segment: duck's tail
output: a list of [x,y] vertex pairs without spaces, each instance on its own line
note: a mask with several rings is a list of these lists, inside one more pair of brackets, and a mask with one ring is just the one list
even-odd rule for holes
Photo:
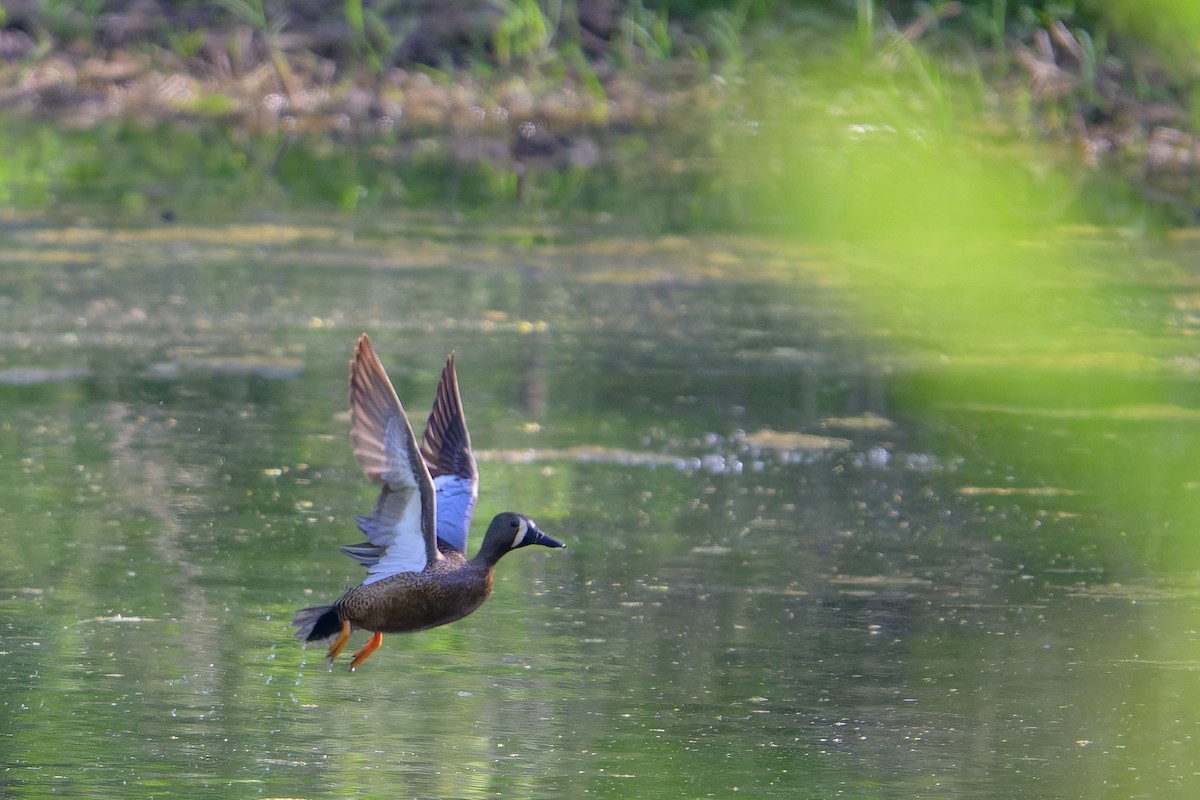
[[342,623],[333,605],[308,607],[297,611],[290,625],[298,629],[295,637],[302,642],[312,642],[325,640],[340,634],[342,630]]

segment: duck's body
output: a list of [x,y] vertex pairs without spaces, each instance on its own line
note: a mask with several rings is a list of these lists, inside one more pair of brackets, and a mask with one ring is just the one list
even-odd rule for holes
[[360,338],[351,367],[351,432],[356,458],[367,477],[383,484],[373,514],[358,517],[359,526],[369,540],[341,549],[368,568],[368,578],[328,606],[315,606],[298,611],[292,623],[302,643],[334,639],[326,658],[331,665],[355,628],[372,631],[374,635],[352,660],[352,671],[380,645],[382,634],[420,631],[456,621],[479,609],[493,590],[492,572],[499,559],[510,550],[533,544],[558,548],[566,545],[542,533],[531,518],[509,511],[493,518],[477,556],[468,560],[465,555],[467,534],[477,492],[478,479],[451,355],[444,368],[425,434],[419,446],[395,393],[365,334]]
[[458,552],[452,551],[419,573],[407,572],[391,576],[373,584],[362,584],[347,591],[337,603],[342,612],[358,627],[382,633],[403,633],[424,630],[457,621],[478,609],[492,592],[492,569],[474,566]]

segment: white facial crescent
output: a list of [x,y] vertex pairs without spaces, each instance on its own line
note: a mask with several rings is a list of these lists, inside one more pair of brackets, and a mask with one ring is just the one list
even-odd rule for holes
[[517,532],[514,538],[510,549],[514,549],[518,547],[528,530],[528,525],[525,519],[520,518]]

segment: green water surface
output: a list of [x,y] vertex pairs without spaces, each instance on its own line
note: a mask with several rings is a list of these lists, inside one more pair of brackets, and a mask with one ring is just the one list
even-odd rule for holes
[[[26,221],[6,228],[0,276],[0,797],[733,797],[826,798],[1195,797],[1200,718],[1196,445],[1200,419],[1193,341],[1200,290],[1182,269],[1188,248],[1140,252],[1098,233],[1086,237],[1093,264],[1125,264],[1090,294],[1104,334],[1055,354],[994,350],[966,359],[850,298],[843,254],[744,238],[627,238],[604,229],[490,228],[410,217],[361,226],[340,219],[107,231]],[[482,482],[472,549],[492,513],[520,509],[569,548],[519,550],[498,565],[495,595],[473,617],[427,633],[392,637],[355,673],[326,670],[321,650],[302,651],[287,628],[293,609],[333,599],[363,574],[335,548],[361,539],[353,522],[375,499],[351,458],[345,409],[347,361],[359,332],[368,331],[419,431],[445,354],[454,349]]]

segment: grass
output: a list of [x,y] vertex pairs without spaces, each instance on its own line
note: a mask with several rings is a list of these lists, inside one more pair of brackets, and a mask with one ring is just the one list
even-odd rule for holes
[[[899,172],[911,167],[883,140],[940,137],[958,128],[1005,148],[1034,136],[1061,143],[1055,158],[1088,169],[1105,164],[1135,187],[1147,180],[1140,152],[1160,108],[1172,108],[1175,126],[1195,125],[1197,52],[1188,3],[1152,0],[1171,25],[1157,23],[1128,3],[1019,3],[1008,0],[910,5],[857,0],[839,12],[822,3],[749,0],[739,3],[625,1],[604,29],[581,16],[578,3],[545,0],[504,0],[421,63],[412,62],[426,19],[413,18],[399,2],[328,4],[321,19],[292,19],[267,0],[222,0],[200,24],[182,22],[192,3],[162,3],[163,16],[147,22],[138,40],[101,51],[100,16],[81,14],[79,5],[43,0],[6,22],[34,32],[38,45],[0,71],[27,120],[11,115],[6,127],[26,189],[7,192],[10,205],[80,202],[94,188],[112,208],[150,211],[163,204],[210,206],[186,166],[157,163],[151,155],[106,158],[87,138],[113,146],[156,137],[179,141],[178,154],[218,176],[235,176],[231,201],[269,204],[286,195],[347,210],[431,202],[477,209],[520,203],[554,212],[633,213],[666,229],[765,223],[785,206],[809,210],[802,223],[814,227],[839,217],[848,225],[868,225],[883,213],[869,204],[831,207],[806,190],[753,186],[740,154],[759,150],[768,139],[751,137],[770,119],[809,143],[811,182],[834,184],[834,165]],[[559,152],[528,168],[513,151],[523,125],[533,124]],[[47,147],[43,133],[25,139],[39,119],[68,124],[60,147]],[[309,50],[306,34],[327,28],[343,31],[343,37]],[[598,144],[602,157],[582,167],[571,153]],[[101,77],[112,60],[127,67],[107,86]],[[1190,194],[1173,194],[1179,221],[1185,220]],[[206,154],[188,144],[197,136],[218,144]],[[788,170],[802,168],[794,153],[782,160]],[[836,126],[827,117],[831,108],[843,117]],[[1046,159],[1025,148],[1019,158]],[[39,166],[39,153],[56,159]]]

